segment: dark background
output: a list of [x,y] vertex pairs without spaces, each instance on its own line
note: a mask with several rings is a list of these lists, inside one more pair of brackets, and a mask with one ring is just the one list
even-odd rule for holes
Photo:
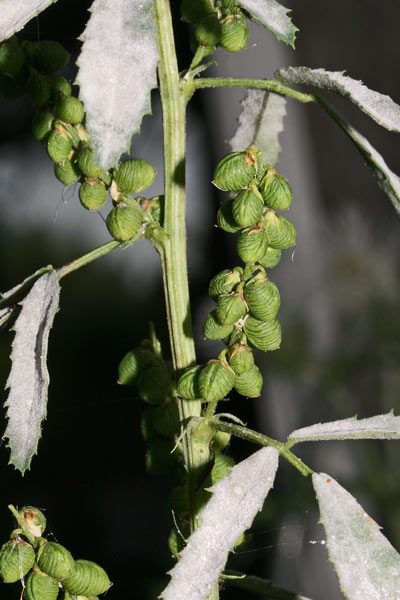
[[[144,241],[125,251],[112,254],[62,280],[61,306],[50,335],[48,365],[50,376],[48,414],[37,454],[24,478],[8,464],[9,453],[4,444],[0,449],[0,540],[7,540],[13,523],[6,505],[32,504],[45,509],[52,536],[75,555],[104,565],[114,583],[106,598],[154,599],[169,579],[163,574],[173,565],[165,542],[169,528],[163,510],[169,487],[168,480],[144,473],[144,445],[138,428],[142,406],[130,389],[116,386],[118,360],[148,334],[148,320],[153,319],[166,354],[168,346],[160,273],[155,252]],[[294,188],[294,203],[289,214],[299,233],[294,261],[289,250],[271,277],[281,291],[282,350],[259,358],[265,380],[263,397],[256,400],[234,399],[227,409],[264,433],[283,440],[296,427],[355,415],[365,417],[399,408],[399,307],[398,219],[352,145],[316,106],[299,106],[291,100],[281,141],[283,149],[279,168]],[[25,98],[11,104],[0,98],[0,200],[3,217],[0,221],[0,289],[6,291],[42,265],[59,266],[110,239],[102,219],[80,207],[76,191],[64,189],[53,177],[51,161],[29,130],[33,109]],[[397,37],[400,8],[389,0],[377,4],[371,0],[322,3],[317,0],[291,0],[293,20],[300,29],[295,52],[276,42],[271,33],[254,26],[248,49],[239,56],[217,51],[218,75],[271,77],[276,68],[292,64],[340,70],[397,100],[400,96]],[[188,245],[191,294],[199,363],[217,355],[217,344],[202,341],[201,323],[213,304],[206,294],[209,279],[219,270],[238,264],[233,237],[212,228],[218,203],[222,198],[209,183],[218,160],[230,150],[224,141],[233,135],[243,90],[200,91],[191,103],[188,119]],[[320,543],[323,536],[311,488],[290,466],[282,465],[275,487],[254,527],[256,534],[251,545],[240,550],[230,566],[270,578],[315,600],[335,600],[342,597]],[[399,471],[396,442],[369,441],[299,446],[298,453],[313,469],[327,471],[349,489],[380,524],[394,545],[400,547]],[[73,82],[80,44],[76,39],[84,29],[89,1],[60,0],[20,31],[20,39],[57,39],[72,53],[71,65],[65,74]],[[371,141],[394,171],[400,173],[398,139],[340,98],[330,100]],[[140,139],[134,139],[133,155],[150,160],[158,170],[157,179],[148,196],[162,192],[160,108],[154,93],[154,118],[145,118]],[[10,366],[11,332],[0,332],[0,381],[5,384]],[[189,29],[177,20],[176,30],[182,70],[189,64]],[[254,448],[234,441],[230,448],[237,459],[247,456]],[[2,598],[18,599],[20,587],[2,585]],[[247,597],[231,588],[221,595],[230,599]]]

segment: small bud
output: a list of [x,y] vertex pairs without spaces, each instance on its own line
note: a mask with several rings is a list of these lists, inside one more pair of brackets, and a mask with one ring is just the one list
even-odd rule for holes
[[199,375],[203,367],[201,366],[194,366],[186,369],[180,377],[177,384],[177,391],[178,395],[187,400],[192,400],[201,398],[201,394],[198,381]]
[[68,62],[70,55],[61,44],[55,41],[47,40],[41,40],[33,44],[32,53],[33,66],[40,71],[50,74],[64,67]]
[[245,49],[249,36],[249,28],[245,20],[240,15],[229,15],[221,21],[221,30],[222,28],[221,37],[219,43],[225,50],[232,52],[238,52]]
[[79,191],[79,195],[80,201],[83,207],[89,210],[99,210],[105,203],[107,199],[108,193],[104,183],[99,180],[88,178],[84,182],[80,187]]
[[220,189],[227,191],[231,191],[240,190],[250,184],[255,176],[257,171],[257,163],[255,153],[249,149],[242,152],[233,152],[223,157],[219,163],[214,173],[213,184]]
[[26,92],[28,96],[36,106],[41,106],[46,103],[49,99],[51,95],[51,86],[49,78],[47,76],[36,73],[32,73],[29,78],[26,85]]
[[253,365],[249,370],[237,375],[236,375],[234,388],[237,392],[243,396],[252,398],[259,397],[261,393],[263,383],[263,379],[260,371],[256,365]]
[[212,0],[182,0],[180,7],[182,19],[189,23],[198,23],[204,18],[213,12],[214,8]]
[[276,319],[274,320],[264,322],[257,319],[255,317],[249,316],[244,325],[244,330],[249,342],[255,347],[264,351],[270,351],[278,349],[280,347],[281,339],[281,327],[279,323]]
[[105,570],[97,564],[91,561],[83,560],[76,560],[75,563],[74,568],[70,576],[62,582],[63,588],[73,595],[82,595],[87,597],[97,595],[103,593],[108,590],[111,585],[111,583]]
[[109,214],[106,221],[107,227],[111,235],[117,240],[123,242],[130,240],[139,230],[144,220],[144,214],[137,201],[124,195],[121,199]]
[[259,221],[262,215],[264,207],[264,203],[262,197],[255,186],[251,188],[242,190],[234,199],[232,205],[232,213],[235,220],[242,228],[253,226]]
[[264,229],[262,226],[255,226],[250,229],[242,233],[237,243],[237,251],[241,259],[246,263],[253,263],[255,262],[264,255],[268,244]]
[[286,210],[290,207],[292,200],[292,191],[286,179],[281,175],[279,175],[271,165],[267,165],[267,169],[259,184],[259,189],[266,206],[273,209],[280,210]]
[[32,128],[34,136],[37,140],[42,142],[46,140],[49,136],[53,128],[54,118],[54,114],[45,110],[43,110],[36,113],[32,121]]
[[62,120],[69,123],[74,124],[78,124],[83,120],[84,116],[84,110],[82,102],[79,99],[69,95],[65,95],[61,94],[57,99],[55,108],[57,116]]
[[22,577],[26,575],[33,566],[35,561],[35,553],[33,547],[22,539],[18,537],[5,543],[0,550],[0,574],[5,583],[12,583],[17,581]]
[[163,226],[164,220],[164,213],[165,199],[164,195],[158,195],[160,196],[155,196],[149,199],[145,198],[140,198],[140,204],[144,211],[150,214],[152,219],[157,222],[161,226]]
[[52,577],[59,580],[63,580],[70,576],[74,568],[74,561],[69,551],[60,544],[46,541],[40,548],[37,554],[37,562],[41,571]]
[[280,262],[281,256],[281,250],[268,246],[265,253],[262,257],[258,259],[258,263],[265,268],[272,268],[276,266]]
[[213,48],[219,43],[222,34],[222,30],[220,22],[215,14],[210,14],[202,19],[202,20],[197,26],[194,33],[195,38],[200,45],[204,47]]
[[119,191],[123,193],[137,193],[150,186],[153,182],[156,175],[156,172],[148,162],[140,159],[130,159],[121,163],[118,168],[114,173],[114,180],[115,180]]
[[24,593],[24,597],[27,600],[56,600],[60,588],[57,580],[50,577],[44,573],[35,571],[35,572],[30,573],[26,581],[26,585]]
[[234,458],[224,454],[220,453],[215,456],[215,461],[211,473],[212,484],[214,484],[221,479],[227,475],[228,475],[235,463]]
[[137,389],[141,399],[151,404],[162,404],[165,400],[171,389],[172,383],[168,370],[165,365],[159,365],[150,367],[144,370],[139,376],[137,384]]
[[217,303],[216,311],[217,319],[221,325],[232,325],[241,319],[248,311],[247,305],[243,298],[243,295],[239,292],[233,292],[228,295],[226,294],[219,296]]
[[233,330],[233,324],[226,324],[222,325],[218,319],[216,310],[215,310],[208,314],[203,324],[203,333],[205,338],[211,340],[215,340],[222,339],[231,334]]
[[242,230],[242,226],[238,225],[233,216],[232,209],[233,200],[229,200],[223,203],[219,208],[217,214],[217,226],[225,231],[229,233],[236,233]]
[[55,175],[58,180],[66,186],[70,185],[77,181],[80,175],[80,172],[75,162],[68,159],[67,159],[55,165]]
[[235,377],[234,372],[225,361],[218,359],[212,360],[204,367],[199,376],[199,386],[202,398],[208,402],[217,401],[223,399],[230,391],[234,385]]
[[244,296],[249,307],[249,309],[252,315],[261,321],[268,321],[274,319],[276,316],[280,306],[280,295],[277,286],[271,281],[267,279],[261,272],[247,283],[244,290]]
[[54,162],[59,163],[63,161],[68,158],[73,146],[72,141],[70,137],[65,130],[60,129],[52,131],[48,139],[47,144],[47,151],[50,157]]
[[254,364],[254,357],[252,351],[242,343],[236,343],[233,347],[229,349],[228,360],[230,365],[237,375],[245,372],[252,368]]

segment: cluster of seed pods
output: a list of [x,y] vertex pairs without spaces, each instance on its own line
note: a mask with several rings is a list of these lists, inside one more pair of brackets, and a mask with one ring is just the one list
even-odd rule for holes
[[63,600],[97,600],[99,594],[106,592],[111,585],[109,578],[104,569],[94,562],[85,560],[74,560],[70,552],[63,546],[57,543],[46,540],[42,535],[46,526],[46,520],[44,514],[34,506],[25,506],[19,511],[17,520],[19,528],[11,533],[10,540],[3,545],[0,550],[0,574],[5,583],[12,583],[21,580],[24,586],[23,594],[24,600],[56,600],[61,592]]

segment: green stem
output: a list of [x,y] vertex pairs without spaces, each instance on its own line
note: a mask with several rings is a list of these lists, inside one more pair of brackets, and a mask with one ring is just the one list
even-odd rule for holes
[[296,593],[277,586],[272,582],[256,576],[248,575],[236,571],[226,570],[222,575],[223,581],[227,584],[247,591],[258,596],[267,597],[272,600],[311,600]]
[[116,241],[111,241],[103,245],[76,259],[70,263],[58,269],[57,270],[57,275],[59,280],[70,273],[107,254],[113,250],[123,245],[123,243]]

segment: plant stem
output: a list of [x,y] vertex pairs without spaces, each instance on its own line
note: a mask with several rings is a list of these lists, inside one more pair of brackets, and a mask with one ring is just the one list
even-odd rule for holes
[[199,79],[195,79],[193,83],[196,89],[230,87],[242,87],[254,89],[259,89],[272,91],[276,93],[290,97],[303,103],[316,102],[316,97],[312,94],[306,94],[290,88],[275,80],[270,80],[238,78],[203,78]]
[[267,597],[271,600],[311,600],[296,593],[277,586],[272,582],[256,576],[247,575],[236,571],[228,570],[223,573],[222,577],[226,584],[237,587],[256,595]]
[[74,271],[107,254],[113,250],[123,245],[123,243],[116,241],[111,241],[101,246],[78,258],[64,266],[57,269],[57,275],[59,280],[70,273]]

